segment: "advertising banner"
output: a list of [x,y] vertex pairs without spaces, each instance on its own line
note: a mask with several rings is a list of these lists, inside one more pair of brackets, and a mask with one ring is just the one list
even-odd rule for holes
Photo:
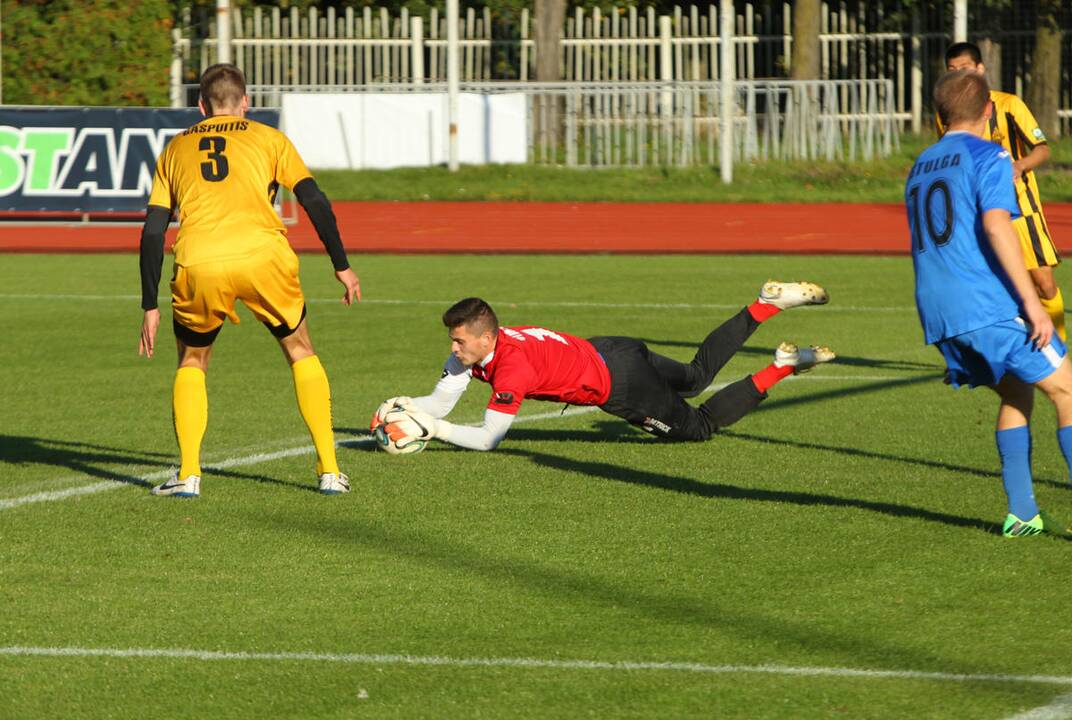
[[[149,197],[156,159],[173,136],[204,118],[198,109],[54,107],[0,107],[0,213],[143,213]],[[279,126],[279,112],[275,110],[250,110],[246,117],[275,127]]]

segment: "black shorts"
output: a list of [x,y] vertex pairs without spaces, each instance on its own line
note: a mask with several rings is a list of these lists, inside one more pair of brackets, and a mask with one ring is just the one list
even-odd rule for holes
[[682,440],[704,440],[709,438],[716,429],[699,409],[686,402],[679,392],[674,390],[652,363],[650,351],[642,341],[627,337],[595,337],[588,339],[604,359],[611,376],[611,391],[606,403],[600,406],[604,411],[619,417],[658,436]]

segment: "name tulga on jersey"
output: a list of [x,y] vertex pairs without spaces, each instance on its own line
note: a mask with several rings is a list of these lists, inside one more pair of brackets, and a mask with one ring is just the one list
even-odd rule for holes
[[242,120],[216,124],[203,123],[190,127],[182,133],[183,136],[198,133],[217,133],[239,131],[243,131],[248,129],[249,125],[248,121]]
[[910,180],[920,175],[932,172],[936,170],[959,166],[961,157],[959,153],[952,153],[921,163],[917,162],[913,167],[908,179]]

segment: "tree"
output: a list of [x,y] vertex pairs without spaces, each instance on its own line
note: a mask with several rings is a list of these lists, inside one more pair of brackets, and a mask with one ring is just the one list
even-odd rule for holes
[[1058,119],[1058,104],[1060,96],[1060,76],[1062,31],[1059,22],[1060,4],[1058,0],[1040,0],[1035,38],[1035,46],[1031,62],[1031,74],[1025,95],[1025,101],[1043,130],[1051,138],[1056,139],[1060,133],[1060,125]]
[[820,22],[821,0],[798,0],[793,4],[792,27],[792,35],[791,78],[795,80],[820,80]]
[[560,65],[560,48],[566,8],[566,0],[534,0],[534,36],[536,55],[536,80],[540,82],[558,82],[562,80]]
[[[534,34],[536,58],[536,81],[541,82],[560,82],[562,78],[560,63],[561,39],[565,17],[566,0],[534,0]],[[558,98],[541,95],[537,99],[534,111],[536,126],[536,136],[544,143],[557,146],[560,128],[561,103]]]
[[4,101],[11,104],[134,105],[167,106],[169,97],[169,69],[172,53],[170,5],[167,0],[53,0],[49,2],[30,0],[5,0],[3,8],[3,44]]

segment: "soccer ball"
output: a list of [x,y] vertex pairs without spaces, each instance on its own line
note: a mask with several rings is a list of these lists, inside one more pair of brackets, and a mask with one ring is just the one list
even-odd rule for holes
[[427,441],[409,435],[400,423],[396,422],[382,422],[373,429],[373,437],[377,445],[383,450],[392,455],[405,455],[418,453],[426,447]]
[[[400,404],[395,404],[388,411],[384,413],[381,420],[373,429],[373,436],[378,446],[390,454],[395,455],[414,454],[423,450],[427,443],[427,434],[423,426],[416,422]],[[377,412],[377,418],[381,417]]]

